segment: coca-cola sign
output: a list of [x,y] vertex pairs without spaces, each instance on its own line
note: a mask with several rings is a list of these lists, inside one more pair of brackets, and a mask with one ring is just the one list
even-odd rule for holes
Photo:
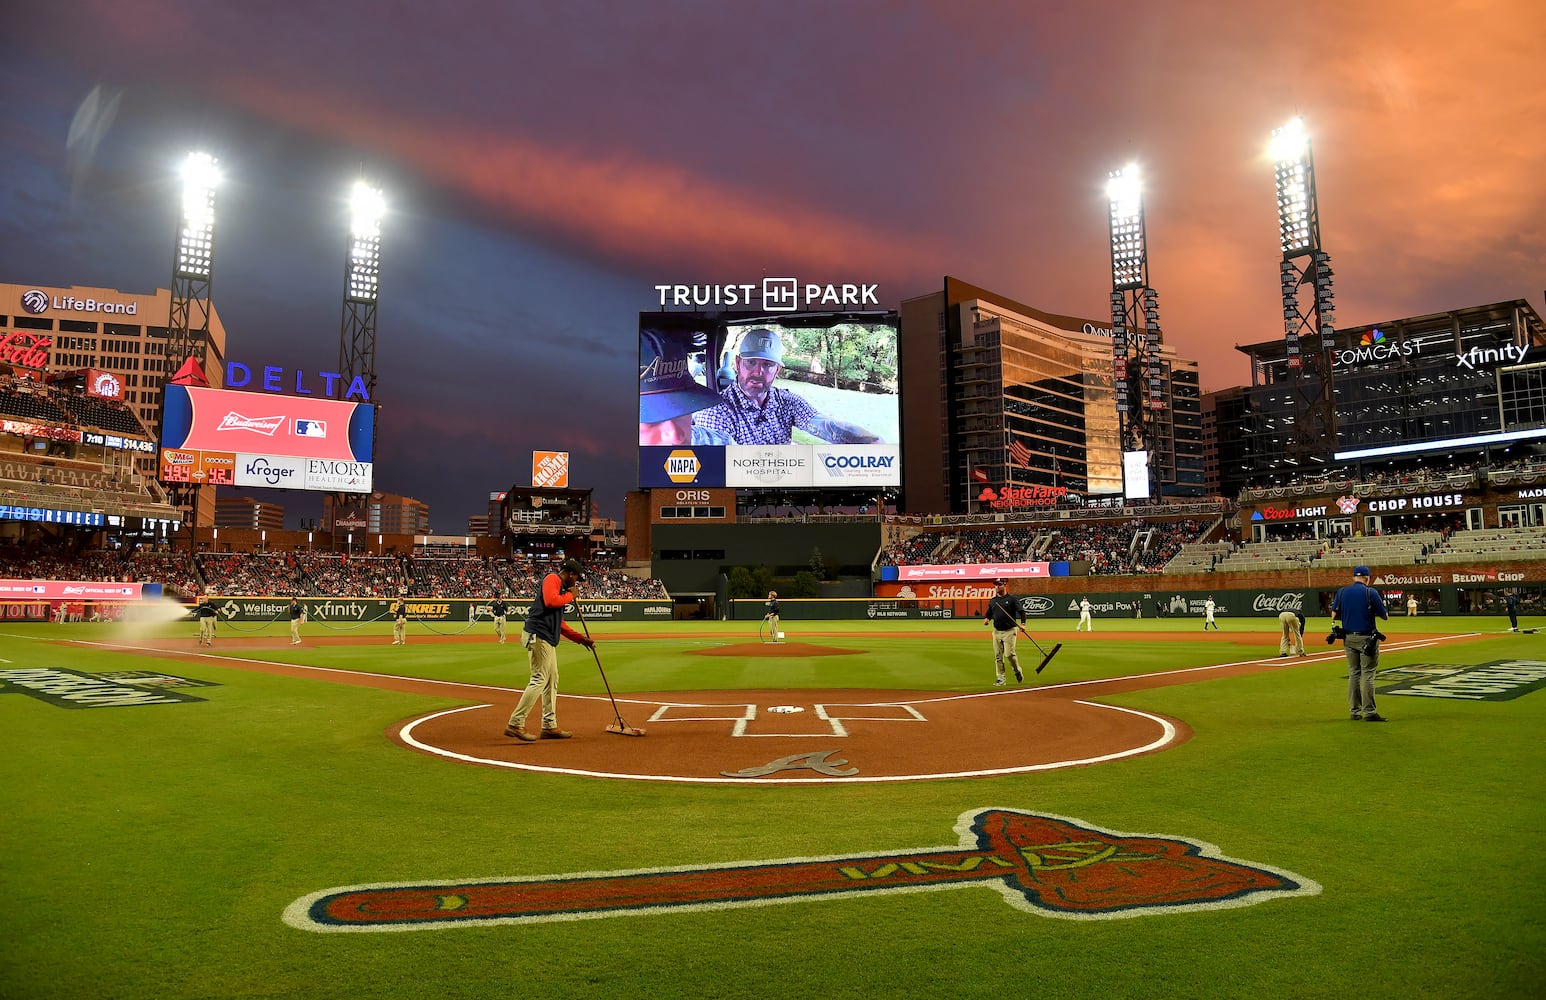
[[0,362],[33,369],[42,369],[47,367],[49,351],[53,344],[51,337],[26,332],[11,332],[0,336]]
[[1289,592],[1276,595],[1258,594],[1253,601],[1253,611],[1260,613],[1276,613],[1280,614],[1285,611],[1299,611],[1303,609],[1304,594],[1296,592]]

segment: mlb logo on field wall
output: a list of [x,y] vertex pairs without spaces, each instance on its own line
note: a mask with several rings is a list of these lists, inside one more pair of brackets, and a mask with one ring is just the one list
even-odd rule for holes
[[326,422],[313,419],[296,419],[294,426],[294,432],[297,437],[327,438]]

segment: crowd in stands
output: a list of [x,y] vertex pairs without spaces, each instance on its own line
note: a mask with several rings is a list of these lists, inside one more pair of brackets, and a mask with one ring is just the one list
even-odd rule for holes
[[880,554],[880,565],[955,564],[1015,562],[1089,562],[1091,575],[1158,573],[1186,542],[1199,540],[1209,523],[1194,519],[1155,523],[1132,518],[1107,521],[1061,522],[1055,524],[922,532],[886,546]]
[[297,556],[289,553],[253,554],[199,553],[197,564],[208,591],[215,594],[288,596],[303,596],[308,592],[306,580],[297,563]]
[[[105,582],[152,582],[165,584],[170,596],[191,599],[201,591],[216,595],[317,596],[393,598],[403,586],[415,597],[488,599],[500,594],[510,599],[531,598],[543,574],[558,565],[558,557],[504,559],[371,556],[294,552],[254,553],[199,553],[196,558],[184,550],[146,547],[65,552],[56,549],[0,547],[0,578]],[[588,599],[670,599],[661,581],[629,574],[621,566],[622,558],[610,556],[588,561],[589,573],[579,592]]]

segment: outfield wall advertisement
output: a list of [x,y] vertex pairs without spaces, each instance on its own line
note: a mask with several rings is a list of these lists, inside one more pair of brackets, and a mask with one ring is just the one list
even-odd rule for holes
[[[390,622],[392,600],[376,598],[301,598],[309,623],[346,628],[377,622]],[[406,608],[409,621],[432,625],[476,622],[489,623],[493,617],[487,602],[467,599],[407,598]],[[581,601],[581,609],[587,621],[648,621],[671,620],[674,610],[672,601],[630,599],[610,601]],[[244,622],[289,621],[288,599],[271,597],[212,597],[211,602],[219,612],[219,621]],[[526,612],[526,598],[511,599],[507,622],[512,630],[519,631]],[[573,605],[567,613],[574,619]]]

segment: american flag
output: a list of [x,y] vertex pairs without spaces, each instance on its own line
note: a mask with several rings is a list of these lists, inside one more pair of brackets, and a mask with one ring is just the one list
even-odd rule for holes
[[1011,440],[1008,448],[1011,458],[1015,463],[1025,467],[1029,467],[1031,456],[1031,451],[1017,440]]

